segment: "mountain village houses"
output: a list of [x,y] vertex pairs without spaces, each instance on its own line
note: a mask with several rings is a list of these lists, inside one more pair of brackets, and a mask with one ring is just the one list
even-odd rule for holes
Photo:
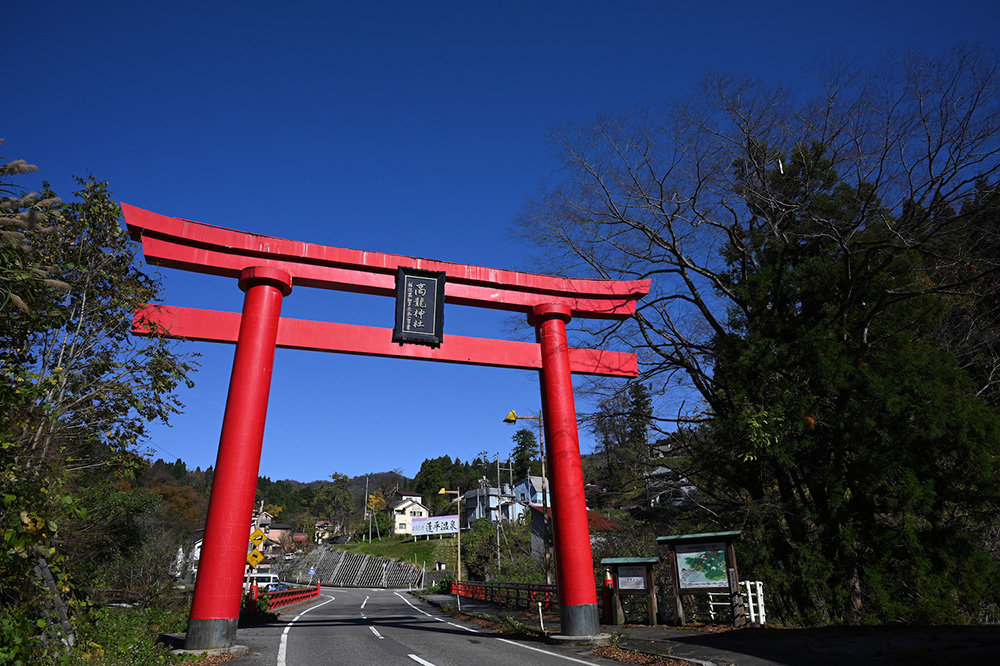
[[[486,485],[462,493],[459,511],[453,507],[448,513],[459,513],[459,523],[464,531],[475,521],[483,519],[495,522],[515,521],[528,514],[531,527],[533,552],[540,557],[550,526],[552,499],[550,494],[543,495],[544,478],[540,476],[528,476],[513,484],[502,484],[498,487]],[[351,537],[343,534],[343,526],[327,520],[316,521],[312,535],[295,533],[291,525],[274,522],[274,516],[261,508],[255,512],[250,528],[251,535],[258,527],[267,536],[258,547],[266,557],[257,570],[268,571],[272,563],[289,558],[309,541],[316,543],[345,542]],[[697,490],[685,479],[673,471],[669,465],[672,452],[669,441],[659,441],[651,448],[650,467],[645,473],[646,503],[651,507],[666,504],[685,506],[695,501]],[[413,535],[414,519],[431,518],[431,512],[419,492],[397,491],[385,509],[392,519],[392,535]],[[202,541],[198,540],[186,552],[180,548],[170,570],[176,578],[193,580],[196,576]],[[588,507],[588,517],[593,539],[600,539],[600,533],[616,528],[616,524]],[[604,493],[603,484],[590,481],[585,488],[589,505]]]

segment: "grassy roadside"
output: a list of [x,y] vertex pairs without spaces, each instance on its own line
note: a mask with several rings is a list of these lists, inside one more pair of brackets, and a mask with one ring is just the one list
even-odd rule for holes
[[414,537],[404,536],[390,536],[370,542],[362,541],[339,545],[330,545],[335,548],[362,554],[366,554],[395,559],[400,561],[414,563],[419,567],[426,563],[429,569],[433,567],[435,562],[444,561],[453,566],[455,557],[454,540],[447,538],[440,539],[434,538],[428,540],[424,538],[414,541]]

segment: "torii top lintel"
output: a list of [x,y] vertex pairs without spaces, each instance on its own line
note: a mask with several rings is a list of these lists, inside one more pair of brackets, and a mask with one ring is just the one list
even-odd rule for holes
[[248,266],[267,266],[287,271],[297,285],[387,296],[395,296],[395,277],[398,266],[446,272],[445,302],[449,303],[529,313],[535,305],[556,303],[568,306],[575,318],[624,319],[634,314],[636,301],[649,292],[650,280],[627,281],[572,279],[496,269],[396,255],[338,248],[254,234],[162,215],[122,203],[122,208],[131,239],[141,242],[146,261],[151,264],[234,278]]

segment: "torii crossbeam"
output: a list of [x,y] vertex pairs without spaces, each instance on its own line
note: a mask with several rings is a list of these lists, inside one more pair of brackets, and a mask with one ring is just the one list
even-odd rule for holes
[[[331,247],[247,233],[161,215],[121,204],[132,240],[140,241],[148,264],[236,278],[245,295],[242,314],[168,306],[147,306],[136,311],[132,329],[134,334],[237,343],[200,563],[185,645],[189,650],[231,646],[237,626],[249,524],[255,494],[275,347],[539,370],[541,379],[546,451],[552,481],[553,517],[562,635],[589,637],[600,632],[571,375],[575,373],[619,377],[637,376],[635,354],[568,347],[565,324],[573,317],[621,320],[634,314],[637,300],[649,292],[649,281],[578,280]],[[525,313],[536,330],[537,344],[445,335],[437,347],[393,341],[392,329],[280,318],[281,301],[296,285],[386,296],[396,295],[396,273],[400,267],[445,273],[444,302]]]

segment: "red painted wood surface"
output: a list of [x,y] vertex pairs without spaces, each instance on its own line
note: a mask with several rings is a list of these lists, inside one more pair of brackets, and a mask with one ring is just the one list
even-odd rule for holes
[[577,617],[566,612],[570,606],[596,606],[597,601],[593,577],[593,565],[573,388],[565,324],[571,319],[568,308],[555,304],[535,308],[530,321],[536,328],[543,360],[541,374],[546,454],[552,486],[553,533],[556,553],[557,583],[563,621],[562,632],[574,635],[587,633],[573,631],[565,625]]
[[[240,277],[240,288],[246,291],[222,429],[199,566],[190,615],[191,620],[225,620],[239,617],[240,593],[246,561],[249,524],[255,496],[282,300],[291,290],[290,277],[267,266],[246,269]],[[187,646],[194,650],[201,646]]]
[[[541,350],[538,344],[532,343],[447,335],[439,348],[413,344],[403,345],[392,342],[392,329],[287,318],[280,318],[276,346],[281,348],[388,357],[394,357],[482,366],[537,370],[542,368]],[[237,313],[169,306],[154,305],[137,311],[134,318],[132,332],[137,335],[169,332],[168,337],[213,342],[236,343],[241,314]],[[577,348],[569,348],[571,372],[575,374],[618,377],[634,377],[638,374],[636,355],[629,353]]]
[[296,285],[389,296],[395,296],[395,272],[399,266],[447,272],[445,302],[449,303],[529,313],[535,305],[555,302],[569,306],[575,318],[623,319],[634,314],[636,301],[649,292],[650,280],[627,281],[571,279],[423,259],[399,255],[352,250],[258,235],[161,215],[122,203],[122,208],[132,239],[142,242],[146,261],[151,264],[235,278],[247,266],[267,266],[282,269],[291,274]]

